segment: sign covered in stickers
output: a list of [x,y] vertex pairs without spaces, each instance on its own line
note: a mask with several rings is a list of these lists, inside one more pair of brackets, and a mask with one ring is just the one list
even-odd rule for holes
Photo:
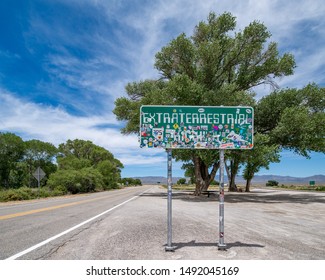
[[213,106],[163,106],[145,105],[140,108],[140,147],[174,149],[172,148],[193,149],[249,149],[253,148],[253,116],[254,112],[252,107],[227,107],[223,106],[219,107]]

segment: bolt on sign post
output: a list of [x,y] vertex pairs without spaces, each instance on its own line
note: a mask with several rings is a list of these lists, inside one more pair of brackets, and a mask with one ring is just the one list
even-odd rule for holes
[[225,250],[226,246],[224,240],[224,150],[245,150],[253,148],[253,116],[254,112],[252,107],[200,106],[167,106],[145,105],[140,108],[140,148],[162,148],[167,150],[168,166],[168,176],[167,180],[168,184],[168,231],[166,251],[172,251],[176,248],[172,246],[172,166],[171,149],[220,149],[220,179],[219,202],[219,238],[218,249]]

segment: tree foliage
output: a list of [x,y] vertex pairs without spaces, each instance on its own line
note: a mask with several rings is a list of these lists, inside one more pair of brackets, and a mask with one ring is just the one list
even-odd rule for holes
[[325,89],[320,87],[315,84],[310,84],[301,89],[287,89],[273,92],[269,95],[262,98],[256,107],[255,114],[255,127],[258,133],[266,134],[270,136],[270,141],[274,144],[279,144],[282,148],[286,148],[306,157],[308,157],[309,151],[321,152],[325,153]]
[[120,181],[120,183],[126,186],[141,186],[142,184],[142,183],[140,179],[132,178],[122,178]]
[[53,195],[60,195],[68,192],[73,193],[86,192],[116,188],[120,179],[120,175],[123,164],[117,159],[107,150],[88,141],[76,139],[60,144],[58,149],[53,144],[33,139],[24,142],[19,136],[11,133],[0,133],[0,186],[8,188],[16,188],[18,192],[8,192],[4,201],[11,199],[23,199],[27,197],[33,198],[35,195],[31,189],[25,186],[33,187],[37,186],[37,182],[33,175],[38,166],[47,174],[41,182],[41,186],[49,187],[40,189],[40,195],[45,196],[50,193]]
[[177,182],[178,185],[182,185],[186,184],[186,178],[180,178]]
[[[262,23],[255,21],[250,24],[241,31],[236,32],[236,18],[229,13],[224,13],[218,16],[214,13],[210,13],[206,22],[200,22],[196,27],[191,38],[182,33],[156,54],[155,68],[161,73],[161,79],[156,81],[150,80],[130,83],[125,87],[128,97],[118,98],[115,103],[114,112],[119,120],[126,121],[126,126],[122,129],[123,133],[139,132],[139,110],[141,105],[178,105],[223,106],[255,105],[253,89],[257,86],[263,84],[275,85],[274,78],[293,74],[295,63],[293,56],[287,53],[280,55],[277,48],[277,44],[269,41],[271,34]],[[207,188],[213,179],[219,166],[218,159],[218,151],[174,151],[172,156],[187,163],[192,162],[196,179],[196,194]],[[232,157],[236,157],[236,153],[229,153]],[[231,172],[235,173],[236,164]]]
[[68,192],[74,194],[79,193],[92,192],[97,189],[99,190],[104,189],[104,185],[103,178],[99,171],[91,167],[87,167],[89,168],[84,168],[80,170],[75,170],[71,169],[67,170],[59,170],[51,175],[48,181],[47,185],[52,189],[58,186],[62,186],[66,188]]
[[64,186],[68,191],[73,193],[94,191],[104,189],[116,188],[120,179],[121,168],[123,168],[123,164],[117,159],[108,150],[94,144],[90,141],[77,139],[68,141],[59,145],[58,168],[60,170],[51,176],[48,185],[51,187],[58,186]]
[[33,173],[39,166],[45,172],[46,176],[42,181],[43,186],[46,182],[47,177],[48,178],[50,174],[56,171],[57,167],[53,162],[56,156],[58,151],[56,147],[51,143],[45,142],[38,140],[34,139],[30,140],[24,142],[25,147],[24,152],[23,161],[26,165],[28,172],[28,183],[25,185],[33,186],[37,186],[37,180],[33,177]]
[[13,181],[10,181],[10,172],[15,169],[19,161],[23,158],[24,150],[24,143],[22,139],[18,136],[12,133],[0,133],[0,186],[8,187],[12,186]]

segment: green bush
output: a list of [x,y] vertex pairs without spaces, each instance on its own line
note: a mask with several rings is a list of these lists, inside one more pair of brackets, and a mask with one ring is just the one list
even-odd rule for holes
[[113,161],[107,160],[106,160],[97,164],[96,169],[101,173],[103,177],[104,187],[105,190],[118,188],[118,183],[120,179],[120,170]]
[[213,180],[210,185],[219,185],[219,182],[215,180]]
[[182,184],[186,184],[186,179],[184,178],[180,178],[177,182],[177,184],[182,185]]
[[25,186],[23,187],[19,187],[21,188],[17,189],[17,192],[21,194],[22,197],[24,197],[24,199],[31,199],[29,198],[34,197],[34,193],[33,189]]
[[279,184],[280,183],[274,180],[269,180],[266,184],[266,186],[278,186]]
[[[45,198],[48,197],[52,196],[52,191],[47,187],[41,187],[39,191],[39,197]],[[38,189],[37,191],[37,196],[38,194]]]
[[317,191],[325,191],[325,186],[319,186],[314,189]]
[[120,183],[126,186],[137,186],[142,185],[142,183],[140,179],[128,178],[122,178],[120,181]]
[[26,200],[35,198],[35,195],[32,189],[27,187],[22,187],[18,189],[12,189],[4,190],[0,192],[0,201],[4,202],[9,201],[13,201]]
[[36,188],[22,187],[18,189],[12,189],[0,190],[0,202],[15,201],[26,200],[35,199],[39,197],[44,198],[54,196],[64,195],[68,193],[67,189],[63,186],[58,186],[51,190],[50,188],[46,187],[41,187],[40,189]]
[[52,195],[55,196],[57,196],[66,195],[68,192],[67,188],[64,186],[59,185],[59,186],[54,187],[53,192],[52,190]]
[[0,197],[0,201],[3,202],[11,201],[22,200],[22,197],[18,194],[17,193],[15,190],[11,189],[7,190],[5,190],[1,192]]
[[55,173],[51,174],[51,175],[47,183],[48,187],[52,190],[59,186],[63,187],[70,193],[74,194],[79,193],[92,192],[96,190],[103,190],[104,188],[103,177],[101,173],[97,170],[91,167],[87,167],[80,170],[60,170]]

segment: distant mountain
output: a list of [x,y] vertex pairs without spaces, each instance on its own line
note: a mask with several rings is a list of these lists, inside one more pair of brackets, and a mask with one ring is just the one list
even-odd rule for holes
[[[267,175],[256,175],[253,179],[253,183],[265,183],[270,180],[274,180],[279,182],[281,184],[296,183],[307,184],[311,181],[315,181],[317,185],[318,184],[321,183],[325,183],[325,175],[316,175],[308,177],[293,177],[289,176]],[[167,184],[167,178],[162,176],[147,176],[143,177],[133,177],[133,178],[141,180],[142,184]],[[238,176],[235,180],[239,183],[245,182],[245,181],[242,176]],[[173,184],[175,184],[179,179],[184,177],[173,177]],[[225,176],[225,182],[228,182],[227,176]],[[216,176],[216,180],[218,180],[218,176]]]

